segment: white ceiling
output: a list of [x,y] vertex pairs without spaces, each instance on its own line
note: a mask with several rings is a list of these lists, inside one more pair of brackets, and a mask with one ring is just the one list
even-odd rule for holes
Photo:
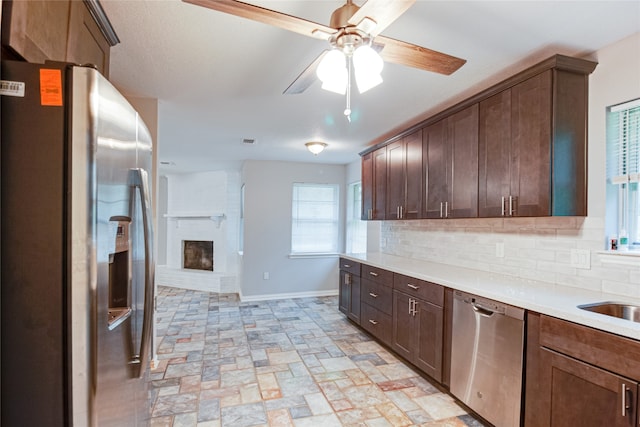
[[[358,152],[388,136],[391,132],[436,112],[554,53],[585,56],[640,30],[640,1],[442,1],[420,0],[384,31],[384,35],[464,58],[468,62],[452,76],[446,76],[388,63],[383,70],[384,83],[361,96],[356,89],[352,96],[353,121],[349,123],[343,115],[345,97],[322,90],[317,82],[300,95],[282,95],[283,91],[326,46],[325,42],[281,29],[174,0],[101,0],[102,4],[121,41],[111,52],[110,78],[125,94],[159,99],[159,160],[173,165],[160,167],[163,173],[193,172],[238,167],[244,159],[260,159],[344,164],[358,159]],[[327,25],[332,11],[345,2],[332,0],[246,0],[250,3]],[[314,156],[305,149],[304,142],[317,139],[330,144],[322,154]],[[255,145],[242,144],[243,138],[256,139]]]

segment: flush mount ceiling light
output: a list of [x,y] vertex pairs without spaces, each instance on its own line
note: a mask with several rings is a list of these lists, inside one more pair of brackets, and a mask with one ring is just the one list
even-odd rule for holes
[[328,144],[321,142],[308,142],[304,145],[308,148],[309,151],[315,155],[319,154],[321,152],[326,148]]

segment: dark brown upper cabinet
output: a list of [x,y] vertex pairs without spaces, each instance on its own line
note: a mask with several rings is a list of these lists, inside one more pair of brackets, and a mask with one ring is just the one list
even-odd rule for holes
[[479,217],[517,216],[586,215],[586,76],[559,70],[547,70],[486,99],[480,103],[479,154]]
[[419,218],[421,214],[423,188],[422,165],[423,145],[422,130],[419,130],[387,146],[387,174],[386,197],[386,212],[385,219],[412,219]]
[[386,187],[387,165],[387,147],[382,147],[362,157],[362,220],[380,220],[385,219],[386,203]]
[[424,156],[423,161],[426,186],[424,218],[468,218],[477,216],[478,176],[478,105],[474,104],[425,128],[424,133]]
[[33,0],[35,1],[2,1],[2,59],[13,59],[36,63],[43,63],[47,60],[64,61],[83,65],[92,64],[104,75],[108,77],[109,67],[110,47],[118,43],[118,38],[98,0],[72,1],[68,0],[48,1]]
[[[588,76],[596,67],[596,62],[559,55],[555,55],[413,126],[400,134],[361,153],[363,164],[363,204],[371,211],[363,210],[363,219],[456,218],[518,216],[586,216],[587,152]],[[418,153],[407,145],[407,140],[422,131],[423,151]],[[378,164],[370,154],[387,147],[385,154],[387,176],[382,180],[383,171],[374,169],[382,166],[382,155],[377,156]],[[372,168],[377,178],[365,179],[365,168]],[[422,189],[421,200],[411,198],[420,185]],[[413,209],[422,204],[421,214],[413,215]],[[422,170],[414,172],[418,161],[422,162]],[[415,183],[418,176],[422,181],[419,185]],[[386,205],[380,201],[386,196]]]

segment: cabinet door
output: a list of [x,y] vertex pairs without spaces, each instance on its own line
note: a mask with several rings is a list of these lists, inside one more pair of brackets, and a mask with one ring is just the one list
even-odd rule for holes
[[448,217],[459,218],[466,218],[477,217],[478,210],[478,104],[475,104],[447,118],[447,145],[449,150],[450,166],[448,176],[448,199],[449,203],[448,212]]
[[415,346],[413,363],[424,372],[439,382],[442,380],[442,362],[443,340],[443,324],[444,314],[442,308],[422,300],[416,300],[414,308],[416,312],[415,322],[417,327],[413,338]]
[[405,199],[403,209],[403,219],[413,219],[420,218],[422,213],[423,189],[423,144],[422,129],[409,135],[404,138],[406,165],[405,169],[406,189]]
[[385,198],[386,194],[386,173],[387,169],[386,165],[387,161],[387,156],[386,147],[383,147],[373,152],[373,214],[372,219],[376,219],[378,220],[385,219],[386,203]]
[[360,324],[361,299],[360,295],[361,291],[360,277],[351,275],[350,295],[347,316],[356,323]]
[[3,8],[2,27],[2,44],[15,52],[28,62],[42,63],[46,60],[66,61],[67,39],[71,2],[66,0],[58,1],[21,1],[5,2],[7,7]]
[[368,153],[362,157],[361,175],[362,207],[361,220],[369,220],[373,219],[373,208],[374,190],[373,167],[373,153]]
[[109,72],[110,46],[100,30],[98,26],[84,2],[76,1],[72,1],[70,15],[68,40],[66,48],[66,61],[82,64],[94,64],[100,72],[107,77]]
[[411,360],[412,352],[412,341],[414,340],[413,325],[413,319],[409,309],[410,297],[403,293],[394,290],[393,295],[393,319],[392,342],[392,348],[399,354],[407,360]]
[[507,89],[479,103],[479,162],[478,166],[479,174],[478,215],[482,217],[496,217],[503,216],[505,207],[504,198],[508,198],[511,193],[510,187],[511,163],[511,90]]
[[638,383],[553,351],[543,348],[541,352],[541,357],[545,378],[550,384],[549,418],[551,427],[577,426],[586,427],[596,427],[609,426],[618,427],[635,425],[637,409],[637,397]]
[[390,220],[402,218],[400,210],[404,206],[406,191],[405,168],[406,154],[404,142],[402,139],[387,146],[387,164],[386,201],[386,210],[385,219]]
[[551,170],[551,119],[552,111],[551,92],[552,78],[551,69],[512,87],[512,146],[511,194],[516,197],[515,216],[550,216]]
[[424,161],[426,185],[424,215],[425,218],[441,218],[444,214],[444,204],[448,197],[447,176],[447,169],[448,162],[446,138],[446,119],[443,119],[423,129],[424,149]]
[[350,308],[350,298],[351,292],[350,288],[351,284],[351,278],[353,277],[350,273],[343,271],[339,271],[339,310],[346,315],[348,315]]

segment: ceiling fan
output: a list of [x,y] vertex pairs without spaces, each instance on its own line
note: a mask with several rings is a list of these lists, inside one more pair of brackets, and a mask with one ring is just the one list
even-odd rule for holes
[[[233,0],[182,0],[189,3],[271,25],[311,37],[328,41],[331,48],[322,52],[294,81],[283,93],[288,94],[298,94],[304,92],[316,79],[316,71],[325,58],[333,51],[340,50],[347,58],[351,58],[355,51],[362,46],[370,46],[385,61],[447,75],[451,74],[465,64],[466,60],[409,43],[380,35],[379,34],[414,4],[416,0],[367,0],[359,7],[350,0],[333,12],[328,26],[247,3]],[[349,92],[347,92],[347,109],[344,114],[349,117]],[[346,61],[351,68],[351,60]]]

